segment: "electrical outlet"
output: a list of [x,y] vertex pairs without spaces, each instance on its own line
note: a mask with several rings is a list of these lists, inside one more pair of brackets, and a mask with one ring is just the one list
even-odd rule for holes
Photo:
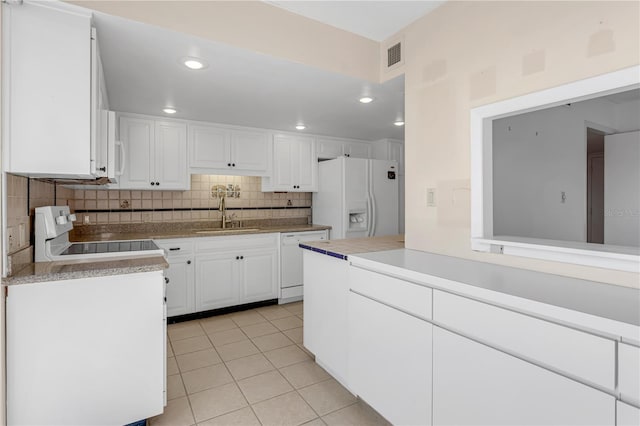
[[426,201],[427,199],[427,207],[435,207],[436,205],[436,189],[434,188],[427,188]]
[[89,225],[90,223],[90,216],[88,215],[84,215],[83,220],[83,224],[85,225]]

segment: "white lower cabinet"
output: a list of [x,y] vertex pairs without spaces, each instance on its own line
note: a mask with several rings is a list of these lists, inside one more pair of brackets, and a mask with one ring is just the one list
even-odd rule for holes
[[355,293],[349,293],[349,383],[350,389],[392,423],[396,425],[431,425],[432,325],[428,322],[388,306]]
[[304,346],[315,355],[317,363],[327,370],[334,378],[348,388],[347,374],[348,366],[348,322],[347,311],[349,288],[349,265],[347,261],[307,250],[303,250],[304,302]]
[[227,252],[219,253],[204,254],[196,256],[196,311],[204,311],[239,304],[238,261],[237,256]]
[[640,425],[640,409],[620,401],[617,401],[616,409],[617,413],[616,418],[616,426],[636,426]]
[[240,284],[240,300],[244,303],[273,299],[278,297],[278,255],[277,250],[273,249],[251,251],[243,251],[239,265],[240,272],[239,276]]
[[195,280],[193,256],[177,256],[168,258],[169,268],[165,271],[166,283],[167,316],[171,317],[191,313],[195,311],[195,302],[194,298],[195,286]]
[[434,326],[433,335],[433,424],[440,425],[602,425],[614,425],[616,399],[612,396],[487,346]]

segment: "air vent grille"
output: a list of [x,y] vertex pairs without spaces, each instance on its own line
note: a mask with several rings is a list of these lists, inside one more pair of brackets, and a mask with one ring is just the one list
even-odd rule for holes
[[401,54],[401,44],[400,42],[388,48],[388,63],[387,67],[390,67],[402,61]]

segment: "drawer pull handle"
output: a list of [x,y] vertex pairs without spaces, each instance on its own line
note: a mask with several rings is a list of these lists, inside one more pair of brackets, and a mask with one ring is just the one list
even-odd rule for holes
[[164,277],[165,283],[168,284],[169,284],[170,280],[168,277]]
[[178,247],[172,247],[174,248],[169,248],[170,251],[178,251],[182,248]]

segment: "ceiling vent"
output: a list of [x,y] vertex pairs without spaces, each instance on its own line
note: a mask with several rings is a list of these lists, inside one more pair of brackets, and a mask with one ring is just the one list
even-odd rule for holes
[[402,54],[401,43],[399,42],[392,46],[387,49],[387,67],[391,67],[396,64],[400,63],[402,59]]

